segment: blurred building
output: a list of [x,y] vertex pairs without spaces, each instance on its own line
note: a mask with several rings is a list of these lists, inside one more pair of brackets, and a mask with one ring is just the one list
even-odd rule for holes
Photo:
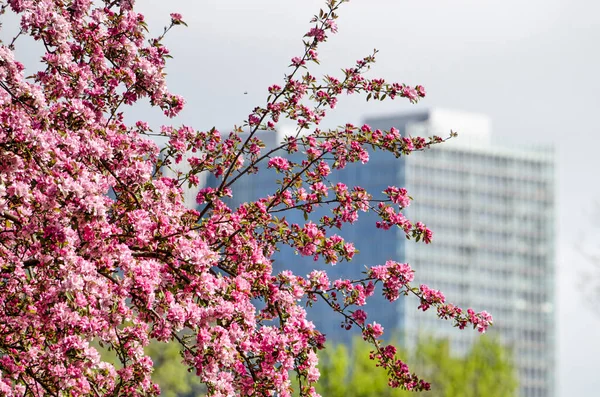
[[[423,222],[434,231],[433,243],[429,245],[406,240],[402,231],[394,229],[384,231],[374,227],[378,217],[374,213],[361,214],[358,221],[338,233],[354,243],[360,252],[352,262],[329,266],[299,256],[285,248],[275,256],[275,266],[292,269],[299,274],[306,274],[314,267],[326,268],[331,279],[357,277],[365,265],[383,264],[390,259],[410,263],[415,271],[415,285],[423,283],[444,293],[448,301],[467,309],[486,310],[494,316],[494,325],[489,332],[496,334],[512,349],[519,374],[521,397],[552,397],[555,392],[555,289],[554,226],[555,218],[554,153],[552,148],[525,148],[492,143],[490,120],[484,116],[436,109],[402,116],[369,118],[365,121],[374,129],[398,128],[404,136],[448,136],[451,129],[459,133],[458,137],[428,150],[398,159],[388,153],[371,152],[368,165],[351,165],[329,178],[332,183],[340,181],[350,186],[359,185],[376,196],[390,185],[405,187],[414,200],[405,213],[410,220]],[[391,305],[378,294],[366,307],[370,321],[381,323],[389,334],[395,334],[406,347],[414,346],[419,335],[431,335],[450,338],[452,349],[458,354],[466,353],[478,332],[471,330],[457,330],[448,321],[438,320],[433,309],[425,313],[416,309],[420,302],[414,297],[402,297]],[[272,169],[241,179],[234,187],[232,206],[275,192],[277,175]],[[348,342],[352,334],[340,328],[340,322],[325,304],[317,304],[308,315],[329,340]],[[281,141],[283,133],[260,133],[269,148]],[[286,212],[286,219],[291,223],[304,223],[302,213]],[[322,209],[315,217],[326,214],[328,209]],[[209,178],[208,184],[217,183]]]
[[[519,372],[520,395],[524,397],[547,397],[555,394],[555,239],[555,219],[554,150],[549,147],[529,148],[511,147],[491,141],[490,120],[483,116],[438,110],[399,117],[372,118],[365,121],[373,128],[388,129],[394,125],[403,134],[414,136],[448,135],[451,129],[459,133],[458,137],[429,150],[406,157],[391,172],[389,160],[376,163],[380,156],[373,158],[373,174],[396,176],[395,183],[406,187],[414,200],[406,213],[410,220],[425,222],[434,232],[434,242],[428,246],[417,244],[398,238],[395,253],[391,241],[372,241],[379,247],[411,264],[416,271],[416,281],[443,291],[448,300],[462,307],[472,307],[478,311],[484,309],[493,314],[495,322],[490,332],[496,334],[513,349],[514,359]],[[436,335],[449,337],[456,353],[466,352],[476,333],[450,328],[431,313],[419,313],[408,298],[399,302],[397,328],[402,331],[403,342],[410,347],[419,334],[433,331]],[[363,177],[360,183],[373,183],[372,190],[380,189],[386,183]],[[365,241],[358,241],[363,245],[372,245]]]
[[[191,168],[188,160],[193,157],[197,157],[199,154],[188,151],[184,153],[180,162],[176,163],[174,159],[170,159],[171,163],[167,166],[163,166],[161,169],[161,175],[165,177],[176,179],[180,181],[182,180],[186,174],[190,172]],[[199,188],[197,187],[192,187],[187,183],[179,183],[183,193],[184,204],[189,208],[197,208],[196,198]],[[200,173],[198,176],[199,182],[199,186],[206,186],[206,173]],[[161,153],[160,158],[164,161],[165,156]]]

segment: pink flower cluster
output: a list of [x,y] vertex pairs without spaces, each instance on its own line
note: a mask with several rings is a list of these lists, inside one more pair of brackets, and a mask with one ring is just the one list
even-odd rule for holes
[[445,301],[445,296],[441,292],[437,290],[431,289],[426,285],[422,284],[419,288],[421,293],[421,303],[418,308],[424,311],[428,310],[432,304],[443,304]]
[[493,319],[491,315],[485,311],[479,313],[475,313],[472,309],[468,309],[467,311],[469,319],[469,322],[473,324],[474,328],[476,328],[478,332],[483,333],[486,331],[489,326],[493,323]]
[[400,188],[389,186],[384,192],[390,199],[393,203],[398,205],[402,208],[407,208],[410,204],[411,199],[406,189],[404,188]]
[[384,265],[371,267],[368,272],[368,275],[378,281],[383,282],[383,295],[391,302],[395,301],[399,296],[404,287],[414,279],[414,272],[408,264],[395,262],[390,260]]
[[268,164],[268,168],[274,168],[279,171],[285,171],[289,170],[290,166],[288,160],[281,157],[274,157],[269,160]]

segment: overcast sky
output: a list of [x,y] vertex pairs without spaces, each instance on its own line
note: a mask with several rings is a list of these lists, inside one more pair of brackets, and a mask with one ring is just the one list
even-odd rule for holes
[[[598,372],[600,311],[593,308],[600,303],[587,304],[581,291],[581,281],[590,267],[578,252],[578,245],[598,246],[597,239],[590,237],[595,228],[600,229],[600,216],[593,222],[594,202],[600,202],[600,128],[597,123],[600,109],[600,2],[591,0],[507,0],[501,1],[471,0],[434,0],[426,1],[392,0],[352,0],[340,9],[339,33],[321,47],[322,72],[334,73],[377,48],[381,52],[369,76],[426,86],[428,97],[417,106],[402,101],[368,104],[357,98],[343,98],[335,111],[330,113],[325,127],[347,122],[357,123],[366,116],[437,107],[484,113],[492,117],[494,137],[498,140],[534,143],[553,143],[557,149],[557,210],[558,372],[560,396],[593,396],[600,388]],[[173,57],[167,69],[170,89],[186,98],[188,107],[174,123],[190,125],[197,129],[226,128],[242,123],[253,107],[264,103],[267,86],[281,81],[291,58],[302,53],[301,37],[309,27],[308,21],[324,2],[320,0],[196,0],[160,1],[138,0],[137,4],[156,34],[169,22],[169,12],[180,12],[190,27],[176,27],[166,38]],[[158,112],[136,109],[135,117],[161,123]]]
[[[553,143],[557,149],[557,207],[558,375],[560,396],[593,396],[600,388],[598,372],[600,312],[585,301],[581,288],[582,280],[590,267],[578,252],[578,245],[595,245],[597,240],[588,237],[600,222],[590,221],[595,201],[600,201],[600,128],[597,123],[600,112],[600,2],[589,0],[506,0],[502,1],[448,0],[415,1],[403,0],[353,0],[340,9],[339,34],[331,38],[320,50],[323,72],[335,72],[376,49],[381,50],[371,76],[426,86],[428,97],[417,106],[402,101],[368,104],[357,98],[343,98],[326,123],[326,127],[348,122],[358,123],[365,116],[436,107],[484,113],[492,117],[495,139],[531,143]],[[186,97],[188,105],[179,121],[201,129],[213,126],[228,128],[235,123],[240,124],[254,106],[264,103],[267,85],[280,82],[291,58],[302,51],[300,39],[309,26],[307,22],[324,2],[319,0],[205,0],[169,2],[138,1],[150,24],[158,28],[168,21],[168,12],[181,12],[190,27],[176,29],[167,39],[174,58],[168,68],[170,88]]]

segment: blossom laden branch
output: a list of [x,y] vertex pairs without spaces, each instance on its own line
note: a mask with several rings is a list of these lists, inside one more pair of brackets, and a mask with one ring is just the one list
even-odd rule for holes
[[[366,321],[369,315],[361,309],[380,282],[389,301],[410,293],[419,297],[421,311],[435,306],[439,317],[453,320],[461,328],[471,324],[482,333],[492,321],[486,312],[463,311],[445,302],[442,294],[425,286],[413,288],[410,267],[391,261],[354,279],[329,281],[325,272],[315,270],[304,276],[273,270],[273,253],[286,248],[331,264],[354,259],[355,246],[331,231],[354,223],[362,212],[373,211],[381,218],[373,227],[402,229],[408,238],[429,243],[433,235],[425,225],[407,220],[402,213],[412,200],[404,188],[391,186],[380,193],[329,181],[329,176],[351,164],[367,164],[370,150],[380,150],[398,158],[445,141],[440,137],[404,137],[394,128],[385,131],[348,124],[327,131],[317,127],[342,94],[363,95],[365,99],[418,101],[425,96],[425,88],[366,77],[377,52],[361,59],[338,75],[319,80],[309,72],[312,65],[319,63],[319,46],[337,31],[337,10],[344,1],[328,0],[304,37],[302,54],[291,59],[291,70],[281,83],[270,85],[265,105],[256,107],[244,123],[225,136],[214,128],[202,131],[188,126],[163,126],[155,133],[144,120],[129,126],[123,109],[144,98],[171,118],[183,109],[184,99],[167,91],[164,69],[170,54],[161,42],[172,27],[185,24],[182,16],[174,12],[162,35],[148,39],[145,18],[134,10],[133,1],[81,1],[37,0],[28,2],[10,1],[7,6],[21,18],[21,33],[43,44],[42,68],[28,81],[10,47],[0,45],[0,219],[0,394],[41,396],[54,394],[152,396],[161,392],[151,379],[153,364],[143,349],[152,339],[180,344],[185,363],[199,376],[211,395],[290,395],[294,390],[291,373],[296,373],[300,395],[312,397],[319,376],[315,351],[324,347],[325,338],[307,318],[301,299],[323,299],[345,320],[344,327],[358,327],[373,348],[373,359],[388,370],[391,385],[414,390],[426,389],[426,383],[411,374],[392,348],[381,344],[382,327]],[[237,181],[263,171],[281,178],[277,189],[260,199],[231,208],[226,199],[234,195]],[[274,148],[267,148],[260,136],[274,131],[283,117],[294,121],[297,129]],[[196,199],[202,210],[187,209],[183,200],[182,186],[199,189],[202,174],[211,173],[219,186],[200,189]],[[91,344],[92,340],[115,351],[121,366],[111,365]],[[274,215],[284,211],[302,211],[306,222],[291,223]],[[185,158],[191,170],[170,178],[161,174],[164,167],[178,168]],[[169,143],[161,151],[148,136],[166,137]],[[331,210],[326,216],[312,220],[318,206]]]

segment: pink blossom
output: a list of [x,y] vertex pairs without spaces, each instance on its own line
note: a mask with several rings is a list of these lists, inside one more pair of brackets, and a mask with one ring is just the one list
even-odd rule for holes
[[291,59],[292,65],[297,66],[305,65],[306,62],[301,58],[299,57],[295,57]]
[[321,182],[317,182],[311,186],[311,191],[312,189],[315,193],[325,196],[329,195],[328,194],[328,190],[327,186],[323,183]]
[[332,33],[336,33],[338,32],[338,28],[336,23],[334,20],[330,19],[329,19],[325,21],[325,23]]
[[392,202],[399,205],[401,208],[405,208],[409,206],[411,198],[407,195],[409,194],[405,188],[399,188],[390,186],[383,192],[389,196]]
[[367,315],[365,311],[358,309],[360,310],[357,310],[352,313],[352,317],[359,325],[363,325],[367,317]]
[[421,303],[418,308],[424,311],[428,310],[431,305],[436,304],[440,304],[445,302],[445,297],[440,291],[429,288],[426,284],[421,284],[419,288],[421,292]]
[[260,122],[260,117],[256,115],[252,114],[248,116],[248,123],[251,125],[258,125]]
[[176,25],[181,24],[183,23],[182,16],[180,13],[172,13],[170,14],[172,21],[172,23]]
[[269,160],[268,164],[268,168],[274,168],[278,170],[279,171],[287,171],[290,169],[290,165],[288,160],[281,157],[274,157]]
[[368,324],[366,328],[363,332],[363,336],[364,338],[368,338],[368,337],[376,339],[382,336],[383,334],[383,327],[379,324],[376,322],[371,323],[373,324]]
[[314,37],[317,42],[321,42],[325,40],[326,38],[325,31],[322,29],[314,27],[305,35],[309,37]]

